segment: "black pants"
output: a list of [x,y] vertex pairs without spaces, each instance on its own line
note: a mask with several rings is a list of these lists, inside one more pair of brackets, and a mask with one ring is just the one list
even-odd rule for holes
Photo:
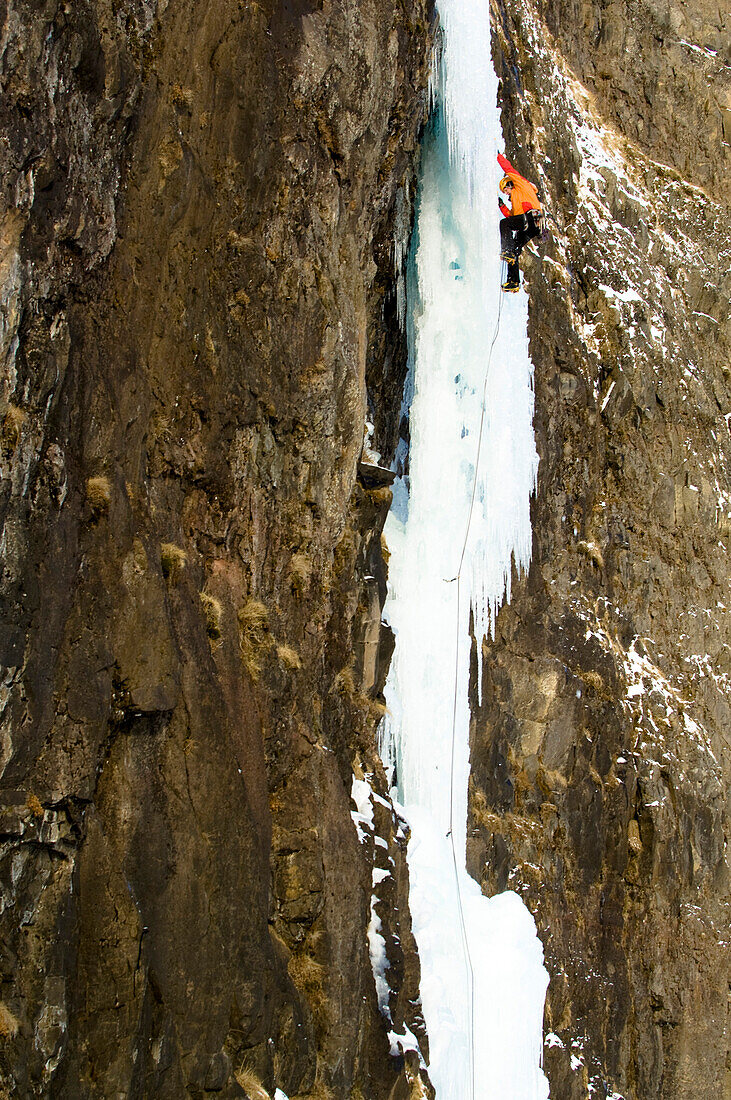
[[532,239],[540,234],[541,230],[537,223],[536,212],[532,210],[522,215],[513,215],[502,219],[500,223],[501,241],[501,252],[510,253],[512,258],[508,261],[508,270],[507,275],[508,281],[517,281],[519,277],[519,269],[518,258],[525,244]]

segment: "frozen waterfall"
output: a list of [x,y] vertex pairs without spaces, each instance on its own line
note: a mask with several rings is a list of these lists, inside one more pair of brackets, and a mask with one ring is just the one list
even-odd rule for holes
[[[386,532],[391,555],[386,615],[396,635],[396,647],[385,695],[390,713],[382,731],[382,751],[412,831],[408,854],[411,882],[410,906],[422,967],[421,994],[430,1043],[430,1075],[441,1100],[546,1100],[549,1086],[541,1070],[543,1004],[548,980],[533,918],[515,892],[487,899],[465,870],[469,719],[468,692],[470,606],[477,639],[488,633],[500,603],[510,595],[511,562],[525,570],[531,550],[530,501],[538,464],[533,433],[532,366],[528,355],[526,296],[500,294],[496,152],[503,147],[490,51],[488,0],[439,0],[443,45],[435,86],[435,109],[423,146],[422,175],[407,273],[407,318],[410,352],[410,477],[397,480]],[[484,388],[485,414],[479,464],[475,471]]]

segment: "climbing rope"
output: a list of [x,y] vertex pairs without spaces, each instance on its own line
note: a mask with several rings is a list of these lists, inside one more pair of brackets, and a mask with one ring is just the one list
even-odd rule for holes
[[465,921],[457,856],[454,839],[454,780],[457,706],[458,696],[461,590],[461,575],[472,522],[485,420],[487,391],[492,355],[499,331],[503,296],[501,292],[495,330],[489,350],[484,378],[480,424],[469,511],[457,574],[452,580],[457,582],[455,657],[454,693],[453,702],[450,778],[449,833],[456,885],[460,926],[469,976],[470,998],[469,1032],[470,1054],[470,1100],[475,1100],[475,1051],[474,974]]

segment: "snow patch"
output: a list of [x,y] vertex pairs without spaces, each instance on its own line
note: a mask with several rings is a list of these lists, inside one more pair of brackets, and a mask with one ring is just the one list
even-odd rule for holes
[[356,811],[351,810],[351,816],[356,826],[360,843],[365,842],[374,829],[374,821],[372,799],[373,793],[367,781],[356,779],[354,775],[352,782],[351,797],[357,807]]
[[376,912],[375,906],[378,900],[377,896],[373,894],[370,901],[371,914],[367,932],[370,959],[375,982],[379,1009],[382,1015],[390,1022],[391,1018],[389,1003],[390,988],[386,977],[386,973],[390,966],[386,951],[385,940],[381,933],[382,923]]

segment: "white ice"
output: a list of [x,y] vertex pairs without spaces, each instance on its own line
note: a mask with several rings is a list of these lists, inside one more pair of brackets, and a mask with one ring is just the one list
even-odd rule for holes
[[[470,606],[477,640],[489,633],[500,603],[510,595],[511,569],[527,569],[531,548],[530,497],[535,485],[537,459],[532,423],[534,401],[526,329],[526,294],[501,295],[500,278],[496,153],[502,147],[486,0],[441,0],[439,8],[445,41],[437,90],[437,124],[424,141],[421,184],[407,282],[407,318],[411,361],[409,478],[397,480],[386,533],[391,555],[386,613],[397,639],[386,694],[390,714],[382,731],[384,759],[394,770],[397,794],[412,829],[408,852],[411,885],[410,906],[422,967],[421,995],[430,1044],[430,1075],[441,1100],[546,1100],[549,1088],[541,1069],[543,1007],[548,978],[532,916],[516,893],[486,898],[465,870],[469,729],[468,682]],[[485,416],[479,465],[475,474],[484,388]]]

